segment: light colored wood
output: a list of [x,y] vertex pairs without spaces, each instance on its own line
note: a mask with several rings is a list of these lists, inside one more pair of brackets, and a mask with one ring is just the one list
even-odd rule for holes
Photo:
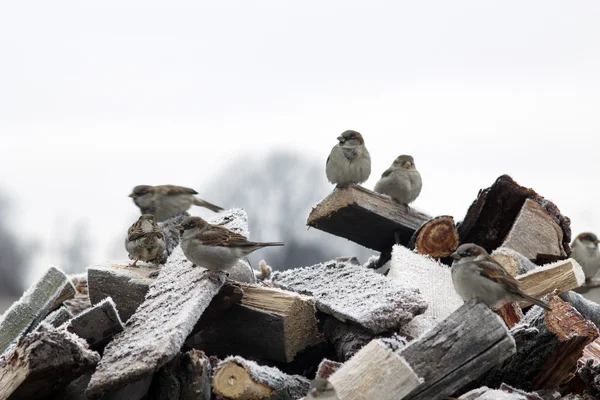
[[380,340],[373,340],[348,361],[329,378],[340,400],[369,400],[373,399],[386,400],[400,399],[409,393],[423,382],[406,363],[407,362]]
[[591,343],[584,348],[582,357],[578,360],[578,365],[584,365],[589,360],[591,360],[594,367],[600,364],[600,339],[596,339]]
[[[569,259],[560,261],[538,268],[527,273],[516,277],[517,281],[519,281],[520,287],[525,293],[535,298],[540,298],[556,290],[561,293],[571,290],[580,286],[585,282],[585,276],[581,267],[574,259]],[[524,306],[530,305],[524,301],[521,305]]]
[[215,392],[219,395],[224,396],[229,399],[242,400],[247,400],[264,399],[269,397],[273,393],[272,389],[261,383],[253,381],[249,373],[242,367],[233,362],[218,369],[213,378],[213,384]]
[[453,217],[449,216],[440,216],[430,220],[421,226],[414,234],[408,247],[416,249],[421,254],[427,255],[434,258],[441,258],[448,257],[459,247],[459,237]]
[[503,242],[502,246],[510,248],[530,259],[535,259],[538,254],[549,254],[559,256],[566,256],[562,243],[563,241],[563,232],[560,227],[537,202],[527,199],[524,203],[511,229]]
[[537,268],[537,265],[519,253],[518,253],[512,249],[505,247],[501,247],[496,249],[491,253],[491,257],[506,269],[511,276],[517,276],[528,272]]
[[379,251],[389,250],[395,242],[396,232],[401,244],[407,245],[415,231],[424,223],[428,221],[430,217],[411,208],[395,202],[390,198],[356,185],[352,185],[346,188],[336,188],[331,194],[312,209],[307,221],[307,225],[350,240],[369,248]]

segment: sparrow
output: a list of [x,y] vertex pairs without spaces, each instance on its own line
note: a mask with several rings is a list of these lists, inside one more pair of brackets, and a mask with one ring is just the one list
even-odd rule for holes
[[367,180],[371,171],[371,162],[370,155],[364,143],[364,140],[361,134],[352,130],[347,130],[341,134],[338,138],[339,143],[334,146],[326,162],[326,174],[328,181],[338,186],[345,186],[351,184],[358,184]]
[[147,261],[151,261],[157,259],[166,249],[166,245],[164,235],[161,229],[157,224],[156,219],[152,214],[143,214],[128,230],[127,236],[125,240],[125,247],[130,256],[135,261],[129,266],[135,266],[138,260]]
[[153,214],[160,222],[186,211],[193,205],[204,207],[214,212],[218,212],[224,209],[197,197],[193,195],[198,194],[194,189],[173,185],[152,186],[148,185],[137,185],[129,196],[140,209],[142,214]]
[[414,201],[420,194],[422,187],[422,181],[421,176],[415,166],[413,157],[409,155],[400,155],[395,159],[390,168],[385,171],[374,187],[374,191],[383,194],[388,195],[398,202],[404,204],[408,204]]
[[240,258],[244,257],[258,249],[269,246],[284,246],[283,242],[268,242],[262,243],[250,241],[242,235],[233,232],[221,225],[213,225],[199,217],[188,217],[177,228],[182,231],[180,244],[186,258],[195,265],[203,267],[211,271],[223,271],[229,269],[235,265]]
[[315,378],[311,383],[305,400],[337,400],[338,398],[335,389],[327,379]]
[[588,281],[597,274],[600,269],[600,252],[598,248],[599,240],[595,234],[589,232],[585,232],[578,235],[573,242],[572,247],[572,252],[571,257],[575,259],[581,266],[585,275],[586,281]]
[[513,277],[480,246],[471,243],[461,244],[451,256],[454,260],[451,269],[452,280],[456,291],[465,302],[474,299],[481,301],[491,308],[499,308],[507,301],[527,301],[539,306],[546,310],[552,310],[546,302],[534,298],[521,291],[518,281]]

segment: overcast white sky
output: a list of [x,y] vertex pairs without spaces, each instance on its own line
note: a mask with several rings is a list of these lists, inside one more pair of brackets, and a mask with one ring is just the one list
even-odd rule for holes
[[[127,194],[134,185],[170,183],[196,187],[207,200],[217,200],[219,195],[200,191],[218,170],[232,161],[244,166],[243,152],[264,153],[277,148],[294,149],[324,162],[339,133],[349,128],[362,132],[373,159],[373,173],[365,186],[370,188],[398,154],[413,154],[425,186],[415,206],[435,215],[450,214],[461,219],[480,188],[488,186],[503,172],[552,200],[572,219],[574,232],[599,229],[597,176],[600,169],[597,155],[600,126],[600,3],[596,1],[360,1],[125,1],[98,2],[3,1],[0,7],[0,188],[14,199],[14,215],[10,223],[19,234],[49,240],[55,235],[67,235],[75,221],[87,220],[92,228],[97,262],[114,256],[114,241],[138,214]],[[47,250],[37,262],[39,270],[56,261]]]

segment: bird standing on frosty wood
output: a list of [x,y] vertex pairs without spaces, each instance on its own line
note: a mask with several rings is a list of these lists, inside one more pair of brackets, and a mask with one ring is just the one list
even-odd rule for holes
[[283,242],[252,242],[242,235],[233,232],[223,226],[211,224],[199,217],[187,217],[177,229],[183,231],[180,243],[183,252],[187,259],[197,266],[203,267],[211,271],[222,271],[227,270],[234,266],[241,258],[261,248],[269,246],[284,246]]
[[600,269],[600,252],[598,246],[599,240],[595,234],[589,232],[585,232],[578,235],[575,239],[572,245],[572,252],[571,257],[575,259],[581,266],[585,275],[586,281],[588,281],[595,276]]
[[373,191],[387,195],[399,203],[406,204],[412,203],[420,194],[422,187],[422,181],[421,176],[416,168],[413,157],[409,155],[400,155],[394,161],[390,167],[382,175],[380,179],[375,186]]
[[365,145],[364,140],[361,134],[352,130],[347,130],[337,138],[339,143],[334,146],[326,162],[326,174],[328,181],[339,186],[344,186],[352,184],[358,184],[367,180],[370,175],[371,169],[371,162],[370,155]]
[[150,214],[143,214],[128,230],[127,236],[125,240],[125,246],[130,256],[135,261],[130,266],[135,266],[138,260],[147,261],[156,260],[166,249],[166,245],[164,235],[161,229],[156,222],[156,218]]
[[218,212],[224,209],[220,207],[194,196],[197,192],[193,189],[185,187],[173,185],[162,185],[158,186],[142,185],[137,185],[129,196],[140,209],[143,214],[153,214],[160,222],[186,211],[193,205],[204,207],[214,212]]
[[465,302],[475,299],[481,301],[491,308],[500,308],[505,302],[514,301],[521,302],[526,300],[547,310],[552,310],[546,302],[534,298],[521,291],[518,281],[513,277],[480,246],[471,243],[461,244],[451,256],[454,260],[451,271],[452,280],[456,291]]

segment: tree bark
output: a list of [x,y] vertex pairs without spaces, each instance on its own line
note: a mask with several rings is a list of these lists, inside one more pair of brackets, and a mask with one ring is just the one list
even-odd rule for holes
[[459,247],[459,237],[453,217],[449,216],[441,216],[432,219],[422,225],[415,233],[412,237],[409,244],[409,248],[415,249],[421,254],[430,256],[438,259],[448,257]]

